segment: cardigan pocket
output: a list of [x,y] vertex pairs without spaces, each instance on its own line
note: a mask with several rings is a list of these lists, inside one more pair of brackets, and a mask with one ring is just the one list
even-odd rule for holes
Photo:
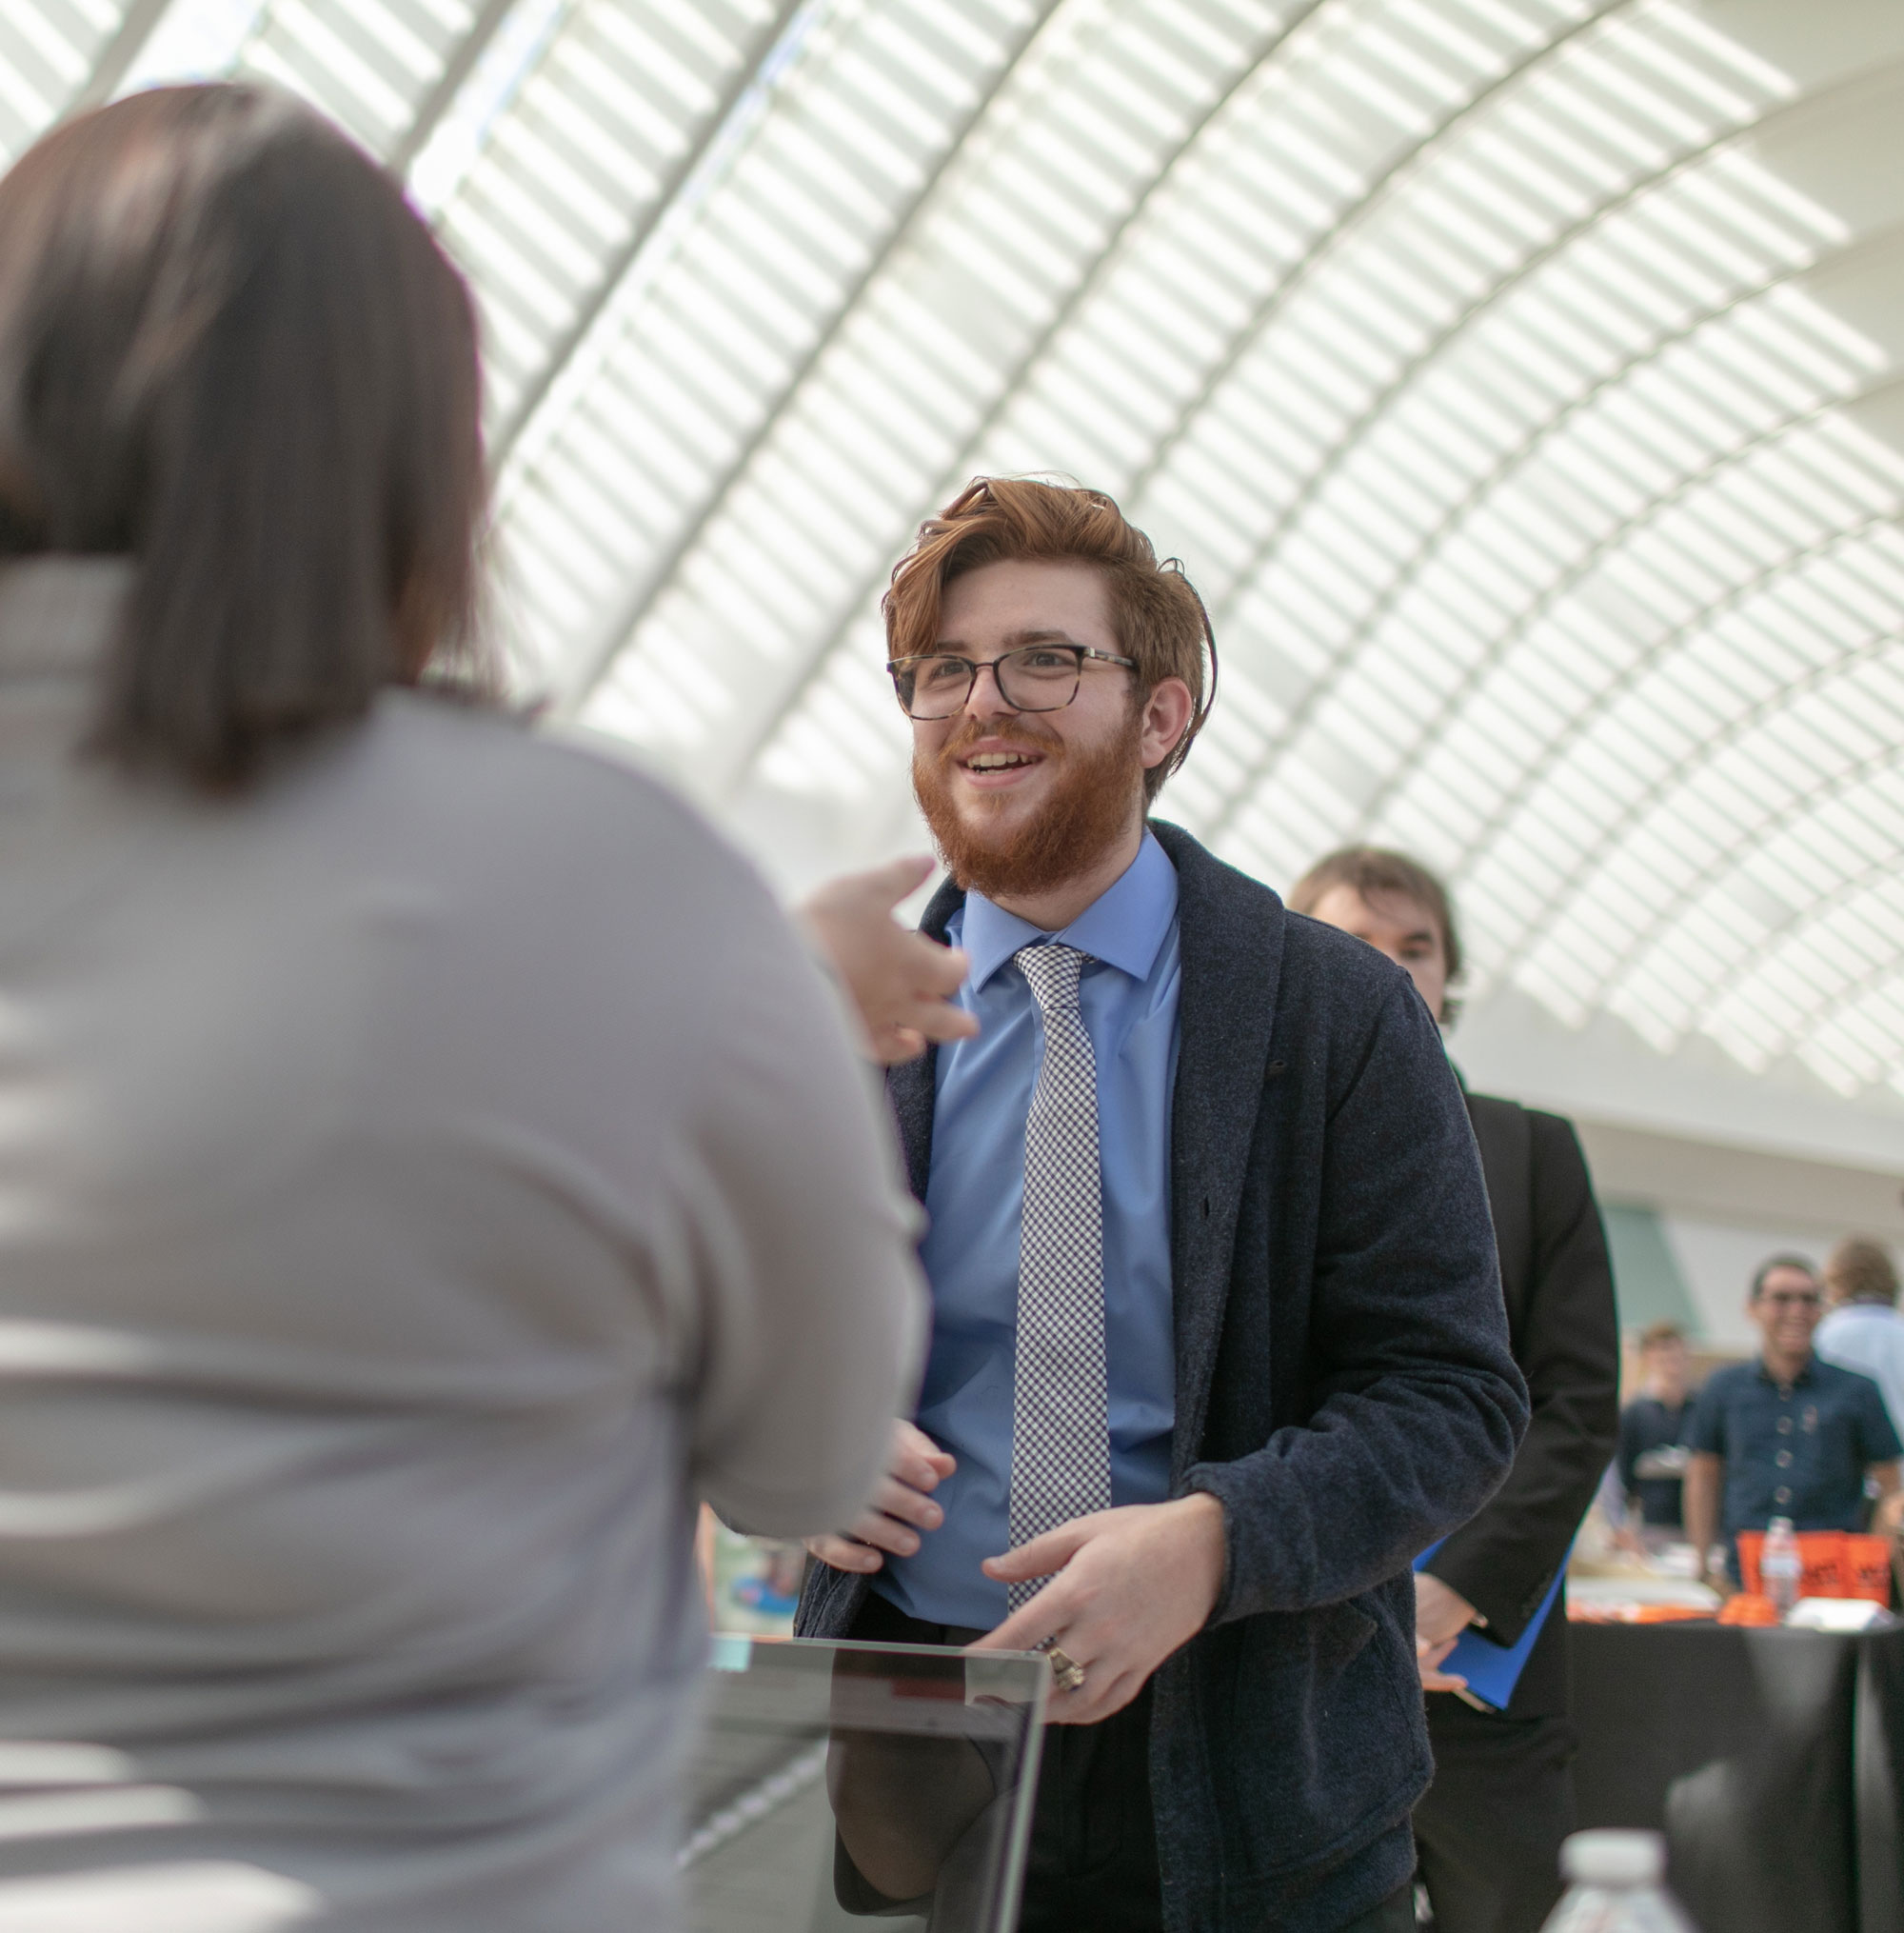
[[1418,1689],[1413,1690],[1413,1712],[1405,1710],[1409,1686],[1418,1685],[1413,1659],[1378,1592],[1305,1613],[1267,1615],[1244,1622],[1245,1640],[1237,1664],[1227,1771],[1233,1786],[1224,1811],[1242,1827],[1244,1866],[1260,1880],[1351,1854],[1407,1812],[1425,1779],[1426,1754]]

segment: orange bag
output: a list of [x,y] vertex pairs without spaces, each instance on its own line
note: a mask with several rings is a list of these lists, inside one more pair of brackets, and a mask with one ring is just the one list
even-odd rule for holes
[[1742,1590],[1751,1596],[1761,1595],[1760,1559],[1765,1535],[1764,1531],[1739,1531],[1736,1538]]
[[[1803,1567],[1799,1597],[1859,1598],[1889,1604],[1891,1594],[1889,1545],[1887,1539],[1837,1531],[1797,1533],[1796,1541]],[[1765,1532],[1741,1530],[1737,1535],[1741,1579],[1745,1592],[1756,1595],[1761,1591],[1760,1561]]]
[[1802,1563],[1799,1597],[1835,1598],[1843,1596],[1845,1531],[1798,1533],[1796,1540]]
[[1849,1534],[1844,1537],[1841,1585],[1837,1594],[1846,1598],[1864,1599],[1886,1605],[1890,1604],[1892,1584],[1889,1539],[1879,1536]]

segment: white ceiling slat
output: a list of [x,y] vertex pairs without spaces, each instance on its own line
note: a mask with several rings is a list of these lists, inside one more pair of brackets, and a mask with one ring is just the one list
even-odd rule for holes
[[763,409],[754,428],[704,489],[699,508],[684,525],[673,545],[647,565],[630,594],[609,616],[599,636],[564,681],[564,701],[571,711],[586,704],[629,636],[638,627],[783,419],[783,410],[808,374],[818,369],[860,301],[896,253],[907,244],[920,212],[927,207],[946,167],[960,154],[962,143],[1014,70],[1018,58],[1049,15],[1054,0],[1040,0],[1026,10],[1000,50],[989,82],[958,114],[953,135],[942,144],[939,162],[893,210],[886,232],[868,254],[854,279],[835,297],[829,315]]
[[525,662],[774,849],[875,858],[906,830],[905,732],[879,669],[878,590],[917,521],[978,469],[1067,470],[1116,492],[1209,595],[1225,648],[1225,698],[1169,801],[1184,822],[1279,886],[1321,846],[1362,834],[1414,844],[1447,869],[1468,910],[1478,993],[1517,987],[1571,1026],[1612,1015],[1668,1055],[1701,1038],[1751,1069],[1904,1104],[1904,28],[1889,0],[1821,0],[1803,37],[1759,10],[1675,0],[13,0],[0,9],[0,159],[65,111],[173,74],[257,73],[301,91],[393,161],[467,269],[483,309],[507,606]]

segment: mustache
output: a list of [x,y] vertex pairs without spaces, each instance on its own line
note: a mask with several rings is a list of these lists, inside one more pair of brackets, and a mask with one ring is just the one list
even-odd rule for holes
[[982,740],[990,739],[1060,758],[1065,756],[1063,741],[1054,730],[1032,724],[1021,715],[985,722],[962,714],[959,726],[933,756],[933,764],[940,768],[947,767]]

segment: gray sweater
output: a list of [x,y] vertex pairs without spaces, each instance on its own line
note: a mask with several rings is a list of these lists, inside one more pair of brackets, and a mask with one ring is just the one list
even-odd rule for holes
[[125,567],[51,561],[0,569],[0,1923],[28,1898],[63,1904],[60,1925],[119,1933],[163,1922],[204,1932],[318,1922],[327,1933],[643,1933],[675,1924],[676,1807],[704,1642],[691,1542],[697,1489],[735,1521],[790,1535],[849,1518],[883,1466],[924,1305],[910,1250],[916,1217],[833,998],[752,872],[684,807],[624,766],[440,700],[392,692],[366,722],[289,758],[254,795],[208,803],[74,759]]

